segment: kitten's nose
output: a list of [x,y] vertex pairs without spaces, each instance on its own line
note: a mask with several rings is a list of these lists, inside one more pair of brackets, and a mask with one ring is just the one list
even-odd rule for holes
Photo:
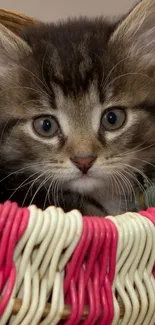
[[83,174],[87,174],[87,172],[91,167],[95,160],[96,160],[97,156],[92,154],[87,154],[89,155],[73,155],[70,159],[73,163]]

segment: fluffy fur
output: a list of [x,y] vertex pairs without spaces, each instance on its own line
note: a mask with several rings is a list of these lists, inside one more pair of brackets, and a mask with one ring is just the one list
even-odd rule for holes
[[[135,186],[140,186],[141,176],[147,178],[148,167],[154,165],[155,157],[155,0],[143,0],[125,17],[117,23],[112,23],[102,18],[92,19],[82,18],[56,24],[41,24],[35,27],[26,28],[19,38],[2,26],[0,28],[0,128],[1,132],[0,145],[0,173],[1,201],[9,199],[18,201],[22,205],[34,203],[43,208],[50,204],[60,205],[66,210],[77,208],[86,214],[96,214],[101,215],[105,213],[114,214],[130,209],[130,205],[134,198]],[[33,128],[33,121],[35,117],[53,115],[59,125],[59,131],[56,136],[49,138],[38,136]],[[107,131],[101,123],[103,114],[107,109],[119,107],[126,112],[126,121],[122,127],[115,131]],[[93,153],[97,158],[85,177],[70,159],[71,155],[83,155]]]

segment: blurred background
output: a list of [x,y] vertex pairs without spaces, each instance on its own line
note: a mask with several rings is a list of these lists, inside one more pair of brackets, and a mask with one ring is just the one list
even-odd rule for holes
[[99,15],[112,16],[116,15],[118,16],[129,11],[134,5],[138,0],[25,0],[0,0],[0,7],[23,12],[27,14],[40,19],[44,21],[54,21],[71,16],[76,16],[83,15],[92,16]]

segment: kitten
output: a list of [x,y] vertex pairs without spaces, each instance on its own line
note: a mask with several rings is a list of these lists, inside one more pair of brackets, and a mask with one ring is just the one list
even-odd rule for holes
[[140,183],[139,176],[147,177],[147,168],[155,163],[155,0],[143,0],[125,17],[117,23],[112,23],[101,18],[93,19],[82,18],[54,24],[43,24],[25,29],[19,37],[2,26],[0,28],[0,128],[1,132],[0,143],[0,174],[1,202],[7,199],[16,200],[21,205],[27,205],[33,203],[42,208],[51,204],[60,205],[66,210],[77,208],[84,214],[100,215],[120,213],[129,209],[134,196],[135,187]]

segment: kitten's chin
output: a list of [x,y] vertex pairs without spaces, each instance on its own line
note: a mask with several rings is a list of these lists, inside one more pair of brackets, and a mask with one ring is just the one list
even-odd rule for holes
[[94,178],[86,177],[88,176],[83,176],[83,177],[76,179],[72,180],[68,183],[68,187],[73,191],[78,192],[82,194],[85,194],[93,192],[96,189],[101,187],[101,181]]

